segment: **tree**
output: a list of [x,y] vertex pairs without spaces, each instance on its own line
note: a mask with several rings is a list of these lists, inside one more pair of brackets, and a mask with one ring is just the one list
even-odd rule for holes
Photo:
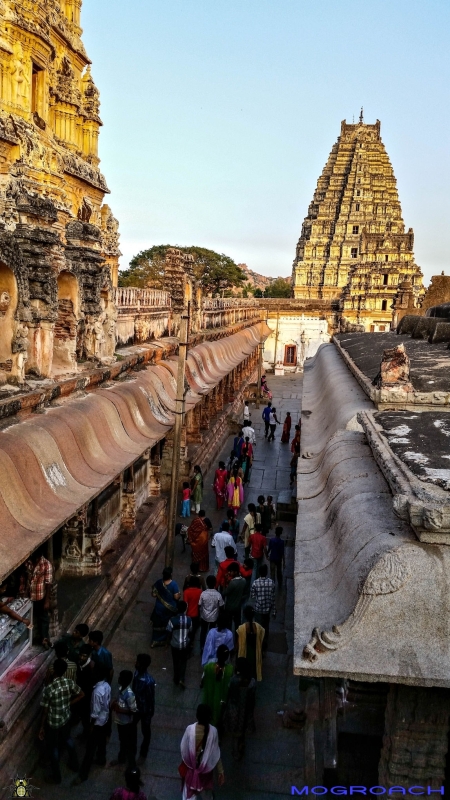
[[254,297],[257,298],[261,298],[264,296],[262,291],[260,288],[256,288],[254,292]]
[[290,298],[292,293],[290,284],[286,282],[283,278],[279,277],[272,281],[266,288],[264,294],[265,298]]
[[[193,255],[194,259],[193,271],[203,290],[207,294],[217,295],[233,287],[241,287],[245,280],[245,274],[230,257],[205,248],[195,247],[176,247],[184,253]],[[148,287],[164,289],[169,289],[165,282],[164,263],[166,252],[170,245],[159,245],[140,252],[130,262],[130,268],[119,274],[119,286],[134,286],[140,288]]]

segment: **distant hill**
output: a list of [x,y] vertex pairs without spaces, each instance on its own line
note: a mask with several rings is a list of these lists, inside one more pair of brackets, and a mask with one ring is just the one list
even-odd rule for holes
[[[238,265],[246,274],[246,282],[250,282],[255,288],[260,288],[263,292],[267,286],[276,278],[272,277],[268,277],[260,274],[249,269],[247,265],[242,263]],[[288,277],[283,279],[290,284],[291,280],[291,276]]]

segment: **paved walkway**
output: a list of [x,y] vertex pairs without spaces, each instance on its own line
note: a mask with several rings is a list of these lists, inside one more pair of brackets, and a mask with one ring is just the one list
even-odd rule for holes
[[[291,785],[301,786],[303,778],[301,732],[282,728],[282,712],[291,703],[298,703],[298,680],[292,676],[293,616],[293,569],[294,547],[288,547],[286,553],[285,587],[277,597],[277,617],[271,624],[268,652],[263,663],[263,680],[257,687],[256,733],[247,736],[246,756],[240,764],[232,761],[229,735],[224,737],[222,751],[226,780],[225,786],[216,792],[217,800],[240,798],[244,800],[271,800],[291,793]],[[148,575],[140,591],[108,645],[114,657],[115,677],[113,695],[117,686],[116,679],[121,669],[132,669],[137,652],[151,652],[152,660],[151,672],[157,682],[156,711],[152,728],[152,741],[147,761],[141,768],[144,790],[151,800],[178,800],[181,795],[177,768],[180,762],[180,741],[186,726],[195,721],[195,710],[202,693],[199,687],[201,676],[198,637],[193,657],[188,662],[185,691],[173,685],[170,650],[150,649],[150,616],[153,605],[150,588],[161,573],[164,559],[162,555]],[[257,442],[253,469],[241,516],[248,502],[256,502],[259,494],[273,494],[275,503],[279,492],[289,487],[290,446],[280,443],[281,425],[277,430],[275,443],[268,443],[264,438],[261,410],[252,409]],[[92,768],[89,781],[76,788],[70,786],[73,776],[63,763],[63,786],[46,786],[43,779],[44,771],[40,770],[33,778],[35,785],[43,787],[37,796],[50,800],[74,795],[78,799],[108,800],[114,788],[123,784],[123,768]],[[286,411],[290,411],[295,425],[300,412],[302,376],[293,375],[280,378],[270,377],[269,384],[272,390],[279,420],[284,418]],[[216,512],[211,473],[205,476],[205,493],[203,505],[215,528],[224,517],[223,512]],[[177,538],[174,577],[180,585],[189,571],[190,549],[181,555],[181,543]],[[114,730],[107,753],[108,761],[118,756],[117,734]],[[282,522],[284,530],[283,538],[294,539],[294,523]],[[231,436],[218,459],[227,457],[232,445]],[[212,550],[209,564],[214,565],[214,554]]]

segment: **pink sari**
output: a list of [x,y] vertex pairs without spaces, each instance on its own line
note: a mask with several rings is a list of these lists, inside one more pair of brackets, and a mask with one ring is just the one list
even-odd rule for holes
[[179,770],[183,777],[183,785],[182,800],[188,800],[204,790],[213,789],[213,772],[220,759],[220,752],[217,728],[210,726],[205,748],[198,764],[198,754],[196,744],[196,722],[186,728],[181,743],[182,764]]

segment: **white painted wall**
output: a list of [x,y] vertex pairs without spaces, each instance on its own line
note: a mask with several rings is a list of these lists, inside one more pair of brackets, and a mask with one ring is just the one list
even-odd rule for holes
[[[285,366],[285,372],[302,371],[305,359],[313,357],[322,343],[331,341],[328,332],[328,325],[326,319],[311,317],[301,314],[293,315],[280,312],[278,320],[278,337],[276,333],[277,325],[277,316],[269,315],[268,324],[273,331],[265,343],[263,357],[264,370],[273,369],[274,362],[284,362],[286,345],[297,345],[297,364],[291,367]],[[277,342],[275,355],[275,342]]]

